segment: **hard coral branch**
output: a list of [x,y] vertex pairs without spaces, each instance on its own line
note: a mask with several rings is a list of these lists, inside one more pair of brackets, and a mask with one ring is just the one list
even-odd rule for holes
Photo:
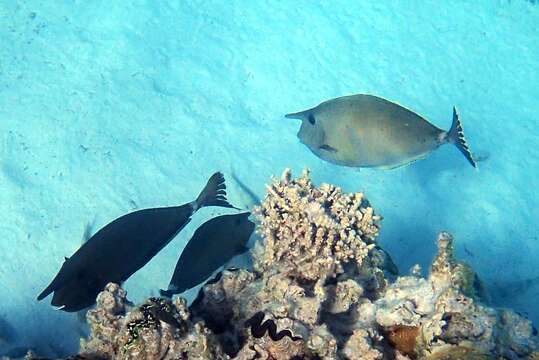
[[92,336],[81,342],[82,356],[99,356],[111,359],[287,359],[363,359],[367,360],[398,359],[537,359],[537,338],[529,321],[513,312],[491,308],[483,304],[476,290],[477,278],[470,267],[456,260],[452,250],[452,236],[442,232],[438,238],[438,249],[428,278],[421,278],[417,271],[410,276],[399,276],[392,282],[385,277],[384,269],[396,276],[395,266],[388,259],[389,255],[376,245],[380,219],[362,193],[347,194],[332,185],[313,186],[307,171],[295,180],[288,169],[269,185],[266,197],[255,213],[259,221],[258,232],[263,236],[253,253],[254,272],[243,269],[225,270],[202,288],[197,298],[189,308],[183,299],[174,300],[150,299],[136,308],[127,302],[125,293],[118,285],[109,284],[99,296],[96,309],[87,312]]

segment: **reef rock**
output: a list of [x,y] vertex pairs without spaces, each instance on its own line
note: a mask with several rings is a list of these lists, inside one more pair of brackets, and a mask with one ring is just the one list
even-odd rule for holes
[[272,360],[287,359],[400,359],[536,359],[538,347],[536,332],[529,321],[514,312],[489,307],[484,304],[480,283],[471,268],[455,259],[452,248],[453,238],[445,231],[437,237],[438,249],[427,278],[420,277],[417,269],[412,275],[398,277],[393,282],[384,275],[388,272],[395,274],[394,266],[388,266],[387,255],[376,243],[380,219],[362,193],[346,194],[336,187],[325,184],[315,188],[306,172],[295,180],[287,169],[279,180],[273,180],[263,201],[255,210],[261,240],[252,251],[254,270],[226,269],[205,284],[189,308],[183,299],[170,300],[151,298],[136,308],[127,301],[125,292],[117,285],[111,284],[99,295],[96,308],[87,314],[91,336],[81,341],[81,356],[111,359],[263,359]]
[[96,309],[88,311],[87,317],[91,332],[90,338],[86,340],[81,340],[81,354],[82,358],[126,359],[223,359],[227,358],[215,341],[215,336],[201,324],[194,324],[189,321],[189,313],[184,299],[178,298],[173,302],[169,300],[160,298],[149,298],[142,306],[134,307],[128,305],[125,292],[118,285],[109,283],[97,299]]

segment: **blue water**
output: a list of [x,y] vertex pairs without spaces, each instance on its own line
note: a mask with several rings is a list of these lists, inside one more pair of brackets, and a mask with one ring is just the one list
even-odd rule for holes
[[[248,207],[249,201],[230,177],[232,172],[260,197],[270,176],[290,166],[296,173],[308,166],[316,182],[330,182],[350,191],[364,191],[384,220],[380,240],[404,274],[416,262],[426,271],[435,251],[435,235],[445,229],[455,235],[457,256],[473,265],[486,284],[508,283],[539,276],[539,192],[539,5],[526,0],[428,1],[168,1],[0,1],[0,251],[0,319],[7,323],[2,329],[16,339],[10,346],[0,342],[0,354],[13,346],[32,347],[44,355],[74,353],[83,328],[76,316],[52,309],[49,298],[39,303],[34,299],[57,272],[65,256],[71,255],[80,245],[85,225],[91,221],[96,229],[132,209],[191,202],[211,173],[222,169],[229,182],[230,201]],[[313,155],[296,137],[300,122],[282,117],[286,113],[306,109],[332,97],[367,92],[399,102],[447,130],[450,126],[452,105],[458,106],[471,150],[485,158],[475,172],[456,149],[446,145],[421,162],[391,171],[344,168],[324,162]],[[187,228],[125,285],[131,299],[137,302],[167,285],[180,250],[197,226],[219,210],[205,209],[196,214]],[[533,284],[499,300],[500,305],[512,307],[539,323],[539,284]]]

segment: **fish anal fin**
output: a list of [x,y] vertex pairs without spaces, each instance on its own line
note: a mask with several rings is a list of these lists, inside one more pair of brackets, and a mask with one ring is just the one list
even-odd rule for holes
[[94,219],[92,221],[88,221],[85,226],[82,238],[81,244],[85,244],[94,234],[91,233],[93,233],[93,229],[96,222],[96,219],[94,215]]
[[417,156],[405,162],[402,162],[394,164],[379,166],[374,167],[374,168],[384,170],[391,170],[399,168],[401,168],[409,166],[414,163],[427,157],[429,153],[425,153]]

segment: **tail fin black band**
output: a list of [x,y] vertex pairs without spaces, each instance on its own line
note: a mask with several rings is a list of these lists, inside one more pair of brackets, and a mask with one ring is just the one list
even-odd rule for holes
[[477,165],[473,157],[465,139],[463,130],[461,122],[459,116],[455,107],[453,107],[453,116],[452,125],[447,135],[448,140],[455,145],[458,149],[466,158],[473,167],[477,169]]

